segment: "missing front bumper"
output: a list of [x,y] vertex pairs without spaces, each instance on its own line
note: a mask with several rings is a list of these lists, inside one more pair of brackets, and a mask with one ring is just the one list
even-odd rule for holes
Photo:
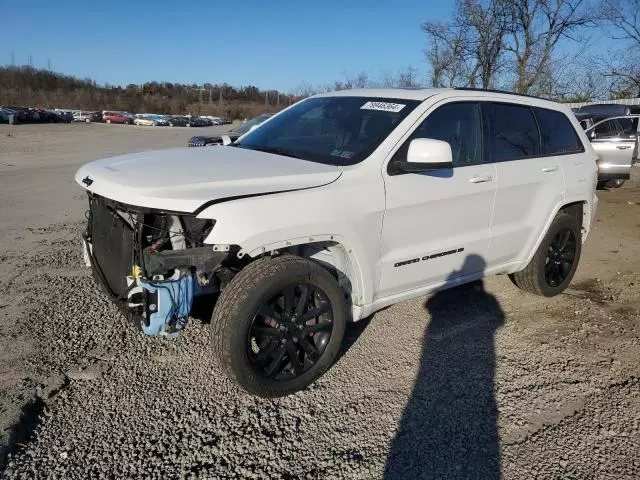
[[[87,229],[83,239],[83,254],[86,264],[91,268],[95,281],[126,315],[141,327],[145,334],[175,336],[186,326],[194,295],[213,293],[218,287],[215,274],[222,266],[230,252],[215,252],[211,246],[200,246],[172,250],[171,236],[167,234],[164,239],[158,232],[163,224],[161,212],[137,211],[127,206],[91,194],[89,198],[90,206]],[[183,223],[184,231],[191,232],[199,220],[194,217]],[[163,249],[155,248],[161,243]]]

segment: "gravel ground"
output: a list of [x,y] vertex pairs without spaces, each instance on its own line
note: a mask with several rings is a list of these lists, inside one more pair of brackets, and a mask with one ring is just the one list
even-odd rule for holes
[[597,224],[584,248],[582,261],[571,289],[557,298],[544,299],[519,292],[505,276],[395,305],[350,328],[339,362],[310,389],[278,400],[262,400],[242,393],[224,377],[212,358],[206,322],[193,319],[179,341],[145,337],[126,321],[94,285],[82,262],[79,243],[86,198],[71,180],[75,169],[85,161],[113,154],[182,145],[196,129],[181,129],[83,125],[0,126],[0,417],[4,463],[3,478],[319,478],[628,479],[640,477],[640,170],[622,189],[601,192]]

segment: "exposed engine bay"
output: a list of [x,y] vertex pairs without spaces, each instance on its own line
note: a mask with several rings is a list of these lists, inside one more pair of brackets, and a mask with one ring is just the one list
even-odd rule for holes
[[176,337],[187,323],[194,296],[218,292],[240,266],[231,263],[238,261],[233,248],[205,245],[204,241],[216,222],[182,213],[156,211],[127,205],[107,199],[89,192],[89,204],[87,230],[83,237],[85,261],[91,268],[94,277],[103,290],[112,298],[125,314],[140,326],[145,334]]

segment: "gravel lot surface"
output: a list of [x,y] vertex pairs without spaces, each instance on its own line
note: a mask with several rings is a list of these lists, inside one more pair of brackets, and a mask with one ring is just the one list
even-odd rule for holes
[[87,199],[71,178],[80,163],[121,153],[184,145],[191,134],[209,129],[161,128],[93,124],[0,126],[0,414],[3,478],[98,478],[301,478],[640,479],[640,168],[622,189],[601,192],[597,223],[583,251],[582,262],[569,292],[549,300],[521,293],[505,276],[395,305],[350,328],[340,360],[321,380],[305,391],[279,400],[263,400],[243,394],[223,376],[211,357],[207,324],[194,318],[179,341],[143,337],[96,288],[82,262],[79,242]]

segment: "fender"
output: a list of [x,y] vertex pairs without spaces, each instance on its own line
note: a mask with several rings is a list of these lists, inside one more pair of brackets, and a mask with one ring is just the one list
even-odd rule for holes
[[583,203],[582,233],[582,243],[584,243],[590,230],[595,215],[598,199],[594,192],[594,197],[590,200],[582,196],[566,197],[555,206],[544,227],[539,234],[533,247],[525,259],[513,271],[517,271],[523,268],[529,263],[537,251],[548,231],[553,221],[560,210],[567,205],[575,203]]
[[[243,198],[212,205],[200,212],[197,218],[207,218],[215,220],[215,225],[204,242],[220,249],[233,245],[239,247],[238,256],[254,258],[275,251],[290,251],[294,253],[304,245],[314,246],[315,250],[335,248],[332,253],[337,258],[343,256],[337,249],[344,251],[350,267],[350,280],[352,287],[352,303],[357,306],[372,302],[379,277],[379,257],[382,234],[382,221],[385,205],[384,187],[381,177],[373,171],[373,179],[353,171],[346,172],[335,182],[318,188],[270,194],[266,196]],[[330,259],[331,255],[322,255],[323,260]]]

